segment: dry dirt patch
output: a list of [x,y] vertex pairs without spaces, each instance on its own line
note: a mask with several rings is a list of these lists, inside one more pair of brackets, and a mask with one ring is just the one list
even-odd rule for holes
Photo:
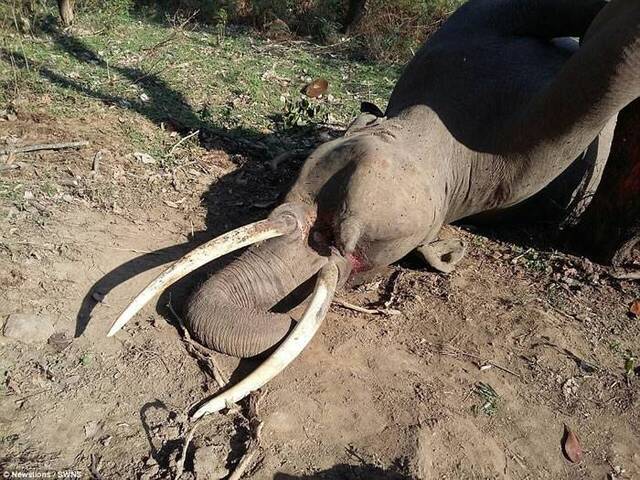
[[[469,254],[456,273],[445,278],[408,259],[367,284],[341,294],[350,304],[401,312],[396,315],[363,314],[335,304],[320,335],[298,361],[270,385],[260,407],[264,425],[261,448],[249,475],[257,479],[345,478],[364,479],[479,479],[638,478],[640,473],[638,397],[640,393],[638,370],[625,371],[631,357],[640,354],[640,322],[629,315],[629,305],[640,296],[637,283],[612,279],[604,269],[583,259],[502,240],[498,231],[484,234],[454,229],[470,243]],[[278,194],[283,191],[299,164],[298,159],[273,168],[222,150],[195,149],[189,162],[168,171],[137,161],[132,147],[120,136],[121,119],[107,110],[101,117],[76,121],[19,113],[17,121],[2,124],[3,134],[25,143],[76,136],[91,141],[88,149],[20,155],[1,171],[3,216],[0,225],[0,319],[19,313],[51,317],[56,336],[50,343],[28,344],[2,336],[1,449],[4,468],[79,469],[88,478],[167,478],[173,473],[189,427],[186,415],[190,407],[219,388],[201,364],[189,355],[167,308],[168,294],[139,314],[133,324],[112,340],[104,337],[112,321],[135,293],[167,264],[198,243],[245,220],[265,215]],[[245,449],[249,431],[245,407],[225,415],[210,416],[198,430],[188,448],[184,478],[214,478],[234,468]],[[571,465],[562,455],[561,442],[565,423],[578,434],[586,455],[581,465]],[[224,372],[236,378],[256,363],[216,356]],[[171,290],[171,300],[178,310],[197,276]],[[97,153],[102,152],[97,170],[93,167]],[[140,129],[157,127],[141,122]]]

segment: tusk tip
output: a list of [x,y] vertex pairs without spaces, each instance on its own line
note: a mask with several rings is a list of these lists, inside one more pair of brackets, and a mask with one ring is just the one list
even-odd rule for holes
[[116,334],[118,330],[114,330],[113,327],[107,334],[106,336],[108,337],[112,337]]
[[111,337],[121,330],[124,324],[122,323],[121,318],[118,318],[111,327],[108,333],[107,332],[107,337]]

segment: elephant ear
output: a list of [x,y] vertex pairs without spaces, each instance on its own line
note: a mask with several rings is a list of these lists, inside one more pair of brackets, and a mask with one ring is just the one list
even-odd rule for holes
[[370,102],[364,101],[365,102],[361,102],[361,104],[360,109],[361,113],[367,113],[375,116],[376,117],[380,118],[385,116],[381,109],[376,105],[375,104]]
[[360,113],[352,122],[347,129],[345,133],[345,137],[347,137],[360,132],[364,130],[381,124],[384,120],[384,118],[380,118],[372,114],[368,113]]

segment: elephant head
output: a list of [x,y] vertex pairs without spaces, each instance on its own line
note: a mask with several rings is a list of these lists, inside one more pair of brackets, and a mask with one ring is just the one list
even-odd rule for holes
[[[269,350],[286,338],[259,370],[237,385],[243,393],[235,395],[232,388],[224,399],[206,411],[223,408],[230,397],[234,401],[259,387],[288,364],[311,339],[326,314],[336,287],[357,276],[398,260],[407,254],[431,232],[436,233],[442,225],[443,197],[432,196],[429,180],[419,173],[414,156],[389,130],[380,125],[356,128],[343,138],[322,145],[308,158],[297,180],[283,202],[266,220],[237,229],[194,250],[171,267],[141,292],[116,321],[108,335],[113,335],[160,290],[203,265],[224,254],[251,245],[244,253],[213,275],[191,295],[186,307],[186,325],[195,338],[208,347],[220,352],[240,357],[251,357]],[[319,272],[315,291],[303,318],[296,324],[289,315],[269,310]]]
[[[395,139],[375,136],[366,130],[323,145],[309,157],[297,181],[281,206],[270,215],[272,222],[284,217],[292,218],[296,227],[285,235],[254,245],[229,265],[211,276],[189,299],[186,312],[186,323],[193,335],[203,344],[217,351],[240,357],[251,357],[269,350],[287,334],[293,323],[289,315],[268,312],[271,308],[314,275],[333,257],[340,269],[339,282],[344,283],[348,278],[396,261],[414,248],[421,241],[430,218],[427,182],[421,181],[410,155],[403,155],[403,149],[393,143]],[[399,183],[410,188],[397,189]]]

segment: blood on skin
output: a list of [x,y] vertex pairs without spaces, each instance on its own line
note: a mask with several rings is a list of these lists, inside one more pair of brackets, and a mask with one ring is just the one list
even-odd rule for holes
[[[334,212],[318,212],[315,223],[311,229],[310,244],[312,248],[322,255],[329,255],[331,246],[337,247],[336,242],[337,235],[335,234],[333,222],[334,218]],[[346,258],[349,262],[351,266],[351,275],[353,275],[367,271],[371,268],[364,256],[356,252],[347,254]]]
[[352,269],[352,275],[360,273],[367,271],[370,267],[363,257],[356,254],[348,254],[346,259],[350,262]]

